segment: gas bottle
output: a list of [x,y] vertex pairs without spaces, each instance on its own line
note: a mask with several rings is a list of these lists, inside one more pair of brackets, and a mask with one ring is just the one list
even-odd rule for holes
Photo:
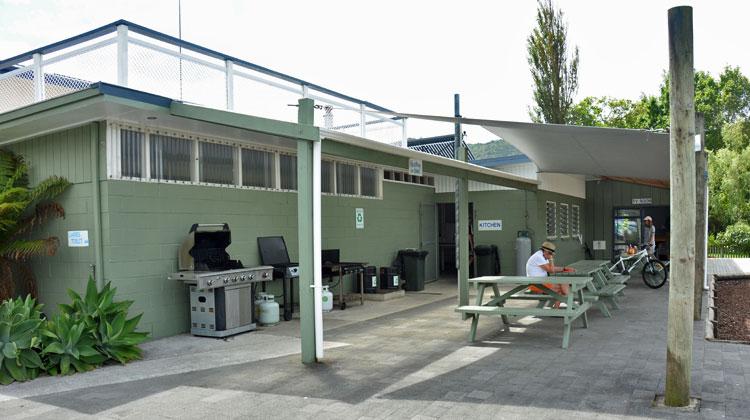
[[260,305],[264,302],[263,297],[267,294],[264,292],[260,292],[256,297],[256,298],[254,302],[254,314],[255,320],[258,320],[260,316]]
[[260,307],[259,322],[262,325],[273,325],[279,323],[279,304],[274,300],[274,296],[269,294],[265,294],[261,296],[262,300],[259,306]]
[[322,297],[322,310],[326,312],[332,311],[333,307],[333,296],[332,292],[329,291],[329,286],[323,286]]

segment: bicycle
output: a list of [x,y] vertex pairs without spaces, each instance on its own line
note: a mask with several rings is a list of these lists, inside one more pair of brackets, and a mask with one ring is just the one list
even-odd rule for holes
[[634,254],[630,255],[621,255],[617,261],[609,268],[610,272],[621,274],[629,274],[642,264],[641,272],[644,283],[650,288],[657,289],[663,286],[667,279],[668,271],[667,267],[663,262],[648,254],[647,245],[641,245],[641,250]]

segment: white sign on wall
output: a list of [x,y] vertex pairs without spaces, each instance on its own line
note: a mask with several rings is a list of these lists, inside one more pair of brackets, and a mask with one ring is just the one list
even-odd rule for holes
[[356,229],[364,229],[364,212],[363,208],[356,208],[355,211],[355,221]]
[[409,159],[409,175],[416,176],[422,176],[423,174],[423,164],[422,160],[416,159]]
[[593,250],[605,250],[606,248],[606,241],[600,240],[598,241],[593,241]]
[[650,198],[634,198],[632,199],[632,203],[633,205],[652,204],[652,198],[648,197]]
[[81,231],[68,231],[68,247],[88,247],[89,245],[88,230],[83,230]]
[[502,231],[502,220],[478,220],[478,231]]

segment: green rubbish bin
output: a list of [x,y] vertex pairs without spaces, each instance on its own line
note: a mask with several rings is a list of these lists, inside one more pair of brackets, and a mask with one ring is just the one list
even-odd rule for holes
[[477,245],[475,248],[475,253],[477,260],[476,276],[491,276],[500,274],[499,251],[497,245]]
[[425,276],[425,260],[428,253],[427,251],[412,249],[408,249],[399,251],[402,267],[402,277],[405,281],[405,290],[410,291],[419,291],[424,290]]

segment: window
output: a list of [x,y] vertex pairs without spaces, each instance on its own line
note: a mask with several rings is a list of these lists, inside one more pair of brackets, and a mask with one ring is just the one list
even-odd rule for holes
[[561,238],[566,238],[570,236],[569,227],[569,204],[560,203],[558,206],[559,224],[559,234]]
[[150,161],[151,179],[179,181],[192,181],[192,175],[191,165],[193,161],[191,157],[192,153],[192,141],[187,139],[155,134],[150,134]]
[[406,172],[397,171],[391,170],[383,170],[383,179],[385,180],[418,184],[420,185],[435,186],[435,177],[426,175],[422,176],[411,176]]
[[546,203],[546,235],[548,239],[554,239],[556,236],[556,203],[548,201]]
[[275,184],[275,154],[271,152],[241,148],[242,158],[242,186],[248,186],[270,188],[274,188]]
[[378,170],[373,168],[367,167],[360,167],[360,193],[362,196],[373,197],[378,197]]
[[335,193],[334,172],[334,166],[333,162],[329,161],[322,161],[321,174],[321,191],[324,193]]
[[235,184],[234,179],[234,149],[232,146],[206,142],[199,142],[200,151],[199,155],[200,169],[200,182],[220,184]]
[[571,205],[571,216],[570,220],[571,230],[571,236],[577,237],[581,234],[580,229],[580,207],[577,205]]
[[297,190],[297,160],[296,156],[283,154],[279,154],[280,170],[280,188],[287,190]]
[[121,128],[120,133],[121,172],[121,176],[125,177],[140,178],[144,177],[143,170],[143,146],[145,135],[141,132]]
[[336,190],[338,194],[353,195],[357,195],[358,183],[358,175],[357,166],[348,163],[336,162]]

